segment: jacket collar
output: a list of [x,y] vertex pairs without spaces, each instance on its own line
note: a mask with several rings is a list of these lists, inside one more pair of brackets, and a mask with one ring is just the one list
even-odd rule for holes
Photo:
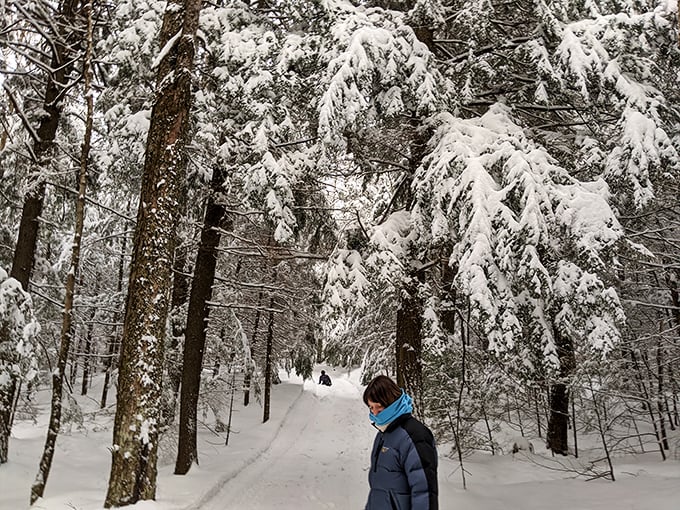
[[399,416],[392,421],[387,424],[383,426],[378,426],[374,423],[371,424],[382,433],[386,433],[392,431],[398,427],[411,417],[413,415],[410,413],[406,413]]

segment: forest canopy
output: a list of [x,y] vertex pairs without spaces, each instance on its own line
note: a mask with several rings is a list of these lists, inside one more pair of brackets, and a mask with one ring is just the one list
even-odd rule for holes
[[314,363],[361,367],[364,380],[386,372],[413,396],[415,411],[461,456],[468,449],[496,450],[496,428],[515,419],[539,436],[555,454],[574,455],[577,444],[567,431],[600,429],[603,450],[638,447],[623,431],[646,423],[662,457],[669,448],[667,430],[678,426],[680,339],[680,105],[677,86],[680,67],[677,3],[666,1],[607,1],[309,0],[279,1],[119,0],[7,0],[1,5],[0,52],[0,463],[6,462],[13,421],[39,386],[53,389],[50,434],[31,499],[39,497],[48,477],[54,440],[72,402],[64,394],[89,391],[93,377],[104,378],[101,411],[116,413],[107,507],[154,498],[159,436],[177,430],[177,474],[185,474],[197,460],[196,421],[201,409],[211,409],[222,428],[226,394],[238,383],[245,405],[257,398],[268,421],[271,389],[281,368],[311,378]]

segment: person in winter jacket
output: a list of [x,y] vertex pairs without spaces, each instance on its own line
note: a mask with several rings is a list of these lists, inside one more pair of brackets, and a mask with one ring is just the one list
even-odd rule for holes
[[378,430],[373,446],[369,476],[370,490],[365,510],[438,510],[437,454],[435,441],[432,432],[422,423],[411,415],[412,409],[412,399],[387,376],[381,375],[371,381],[364,392],[363,397],[364,402],[369,408],[369,419]]
[[319,384],[321,384],[327,386],[331,386],[332,384],[330,377],[326,373],[324,370],[321,370],[321,376],[320,374]]

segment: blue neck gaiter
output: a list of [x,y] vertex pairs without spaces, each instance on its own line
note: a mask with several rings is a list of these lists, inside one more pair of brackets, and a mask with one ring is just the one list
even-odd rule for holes
[[412,399],[402,388],[402,393],[399,398],[375,416],[369,410],[369,419],[378,426],[386,425],[398,417],[404,414],[411,413],[413,409],[412,403]]

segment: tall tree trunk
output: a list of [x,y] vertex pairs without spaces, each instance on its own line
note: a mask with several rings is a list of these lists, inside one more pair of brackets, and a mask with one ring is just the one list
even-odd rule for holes
[[[17,388],[18,380],[16,377],[11,377],[9,381],[0,385],[0,464],[6,463],[8,459],[9,449],[9,439],[11,431],[11,423],[15,397],[18,392]],[[0,331],[0,342],[9,342],[5,338],[9,333],[6,331]]]
[[[117,310],[113,316],[114,325],[111,334],[108,338],[107,356],[104,362],[105,366],[105,375],[100,403],[100,408],[105,409],[107,402],[109,385],[110,385],[111,374],[117,365],[116,359],[118,355],[120,344],[118,333],[119,312]],[[121,253],[118,266],[117,293],[122,293],[125,264],[125,259],[127,243],[127,235],[124,235],[121,242]]]
[[[661,434],[661,439],[663,450],[669,450],[668,435],[666,430],[665,419],[664,396],[666,392],[664,376],[664,351],[661,339],[658,339],[656,347],[656,369],[657,391],[656,400],[659,425],[659,430]],[[663,320],[661,324],[663,328]]]
[[548,423],[547,438],[547,446],[552,452],[564,455],[568,455],[568,433],[569,411],[569,390],[566,384],[562,382],[556,382],[551,386],[550,395],[550,418]]
[[127,296],[120,363],[117,408],[114,427],[111,469],[105,507],[119,507],[155,498],[157,473],[158,429],[162,397],[163,345],[168,314],[173,258],[176,242],[176,229],[179,206],[185,195],[186,149],[189,134],[191,99],[191,83],[195,51],[195,41],[201,7],[201,0],[186,0],[182,3],[168,2],[160,38],[164,54],[158,69],[156,98],[151,115]]
[[104,409],[106,407],[108,398],[108,392],[110,385],[111,375],[114,365],[113,357],[117,355],[117,351],[116,347],[118,343],[117,331],[115,330],[108,338],[107,345],[106,357],[104,361],[105,369],[105,373],[102,388],[102,393],[100,401],[100,409]]
[[[0,136],[0,152],[5,148],[6,144],[9,134],[9,130],[5,124],[3,124],[3,128],[2,133]],[[7,117],[11,116],[14,112],[14,105],[10,102],[7,107]],[[3,169],[0,169],[0,178],[2,178],[4,174]]]
[[550,415],[547,432],[547,446],[552,452],[564,455],[568,454],[569,401],[570,396],[568,383],[575,367],[575,356],[573,344],[570,338],[553,328],[558,357],[560,363],[558,380],[552,384],[550,392]]
[[[83,368],[81,390],[81,395],[83,396],[87,395],[89,387],[91,375],[92,345],[92,337],[93,323],[88,325],[85,341],[85,346],[83,354]],[[92,320],[94,320],[94,314],[93,312]]]
[[[424,411],[422,369],[422,345],[423,303],[419,293],[420,288],[425,279],[425,269],[420,269],[408,275],[408,281],[401,290],[400,300],[396,322],[396,355],[397,383],[412,396],[416,413]],[[409,162],[410,176],[414,175],[421,164],[425,153],[428,136],[422,125],[422,121],[415,116],[409,120],[414,133],[409,147],[410,153]],[[414,260],[417,265],[422,265],[420,261]],[[407,203],[412,199],[407,197]]]
[[71,257],[71,263],[66,280],[63,316],[61,333],[60,348],[56,366],[52,374],[52,388],[51,411],[45,444],[37,475],[31,488],[30,503],[33,504],[38,498],[42,497],[49,477],[55,446],[61,423],[63,384],[73,332],[73,304],[75,292],[76,278],[79,270],[80,254],[84,221],[86,187],[87,183],[88,163],[92,136],[94,108],[91,90],[93,50],[93,33],[92,0],[89,0],[85,8],[87,19],[87,45],[85,59],[83,64],[84,76],[84,94],[87,104],[87,111],[85,131],[80,164],[75,216],[75,229]]
[[[79,361],[79,356],[73,356],[69,364],[70,371],[68,381],[68,387],[72,389],[75,385],[77,377],[77,372]],[[74,349],[76,353],[82,352],[83,346],[83,340],[82,336],[77,336],[78,339]]]
[[171,332],[170,341],[165,360],[167,379],[171,389],[169,399],[165,401],[162,416],[162,427],[169,427],[175,422],[176,411],[182,377],[182,356],[180,350],[184,343],[182,340],[185,336],[186,330],[186,313],[184,307],[188,300],[189,292],[190,278],[185,274],[187,262],[187,249],[176,249],[173,272],[173,282],[171,300],[170,323]]
[[[275,300],[273,294],[270,298],[269,308],[270,307],[268,324],[266,350],[265,363],[264,372],[265,370],[264,392],[263,415],[263,423],[265,423],[269,420],[270,416],[271,395],[272,375],[273,364],[272,357],[273,353],[274,331],[274,308]],[[276,282],[276,269],[274,269],[273,282]]]
[[396,366],[397,384],[413,397],[415,411],[422,411],[422,340],[421,336],[423,303],[418,293],[419,279],[413,276],[408,285],[402,290],[396,320]]
[[215,168],[213,172],[210,195],[208,199],[194,273],[188,307],[183,355],[183,363],[181,387],[178,455],[176,461],[175,474],[186,474],[193,463],[198,461],[197,442],[197,413],[201,374],[209,314],[208,303],[211,299],[218,253],[217,252],[221,236],[219,228],[225,215],[225,209],[219,197],[224,180],[224,171],[220,168]]
[[244,377],[244,396],[243,405],[248,407],[250,400],[250,392],[252,381],[252,377],[255,366],[253,359],[255,355],[255,348],[261,313],[260,307],[263,299],[263,293],[261,290],[258,294],[258,298],[254,321],[253,329],[250,348],[250,358],[246,360],[246,367]]
[[[673,307],[669,313],[675,323],[675,327],[680,329],[680,269],[673,269],[669,268],[664,271],[665,278],[670,294]],[[680,337],[680,332],[675,336]]]
[[[39,219],[42,211],[46,185],[45,178],[45,169],[49,167],[55,138],[64,103],[63,98],[73,67],[72,51],[71,44],[82,35],[73,29],[79,0],[65,0],[60,4],[57,16],[52,25],[56,29],[64,32],[53,34],[52,44],[47,45],[53,50],[50,68],[55,71],[48,73],[42,109],[45,115],[41,115],[33,146],[33,180],[25,196],[10,276],[18,280],[21,284],[24,290],[28,291],[31,273],[34,265],[39,227]],[[9,437],[11,432],[14,402],[16,402],[21,383],[15,376],[9,382],[0,385],[0,464],[7,462]]]

